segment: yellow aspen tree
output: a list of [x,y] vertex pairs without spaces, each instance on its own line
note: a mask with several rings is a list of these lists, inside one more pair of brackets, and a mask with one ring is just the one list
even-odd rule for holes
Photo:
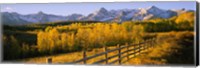
[[62,33],[61,35],[62,45],[63,46],[61,46],[63,51],[67,51],[68,50],[67,43],[67,34],[66,33]]

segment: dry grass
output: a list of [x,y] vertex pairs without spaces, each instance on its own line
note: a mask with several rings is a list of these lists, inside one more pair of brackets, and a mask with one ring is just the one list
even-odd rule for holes
[[[193,53],[191,52],[193,48],[192,49],[193,44],[192,46],[192,41],[189,42],[190,45],[186,44],[181,44],[179,43],[180,41],[186,43],[184,40],[188,39],[188,35],[190,37],[192,37],[193,32],[185,31],[183,32],[174,32],[164,33],[160,33],[158,34],[158,38],[161,37],[166,37],[166,39],[162,40],[158,40],[157,46],[154,47],[149,49],[149,50],[144,52],[135,58],[132,59],[128,61],[125,65],[159,65],[176,64],[192,64],[191,58],[193,57],[192,55]],[[185,58],[189,58],[190,56],[190,59],[189,60]],[[188,46],[188,48],[184,47],[187,46]]]
[[[21,60],[19,61],[25,63],[29,63],[44,64],[48,62],[46,61],[48,57],[52,57],[52,62],[55,63],[63,63],[72,62],[83,58],[83,52],[71,52],[73,53],[62,54],[50,56],[46,56],[42,57],[30,58]],[[91,56],[105,51],[104,50],[103,48],[96,48],[91,51],[87,51],[87,56]],[[95,58],[91,59],[87,61],[87,64],[91,64],[96,61],[103,59],[105,59],[105,55],[101,55],[103,56],[99,56]],[[111,52],[107,55],[109,56],[107,57],[115,55],[119,52],[117,51],[113,51],[115,52]],[[110,46],[112,47],[108,47],[108,49],[113,49],[118,47],[115,46]],[[118,59],[118,57],[116,57],[112,59],[107,62],[110,62],[114,60]],[[126,50],[127,49],[122,49],[122,52]],[[78,63],[81,64],[83,63]]]
[[[169,39],[161,40],[156,41],[158,42],[155,47],[147,49],[148,50],[141,51],[143,52],[139,55],[138,53],[136,57],[133,56],[135,55],[128,56],[131,57],[129,58],[134,57],[127,62],[126,63],[127,58],[125,58],[121,61],[125,63],[122,63],[122,65],[163,65],[168,64],[171,59],[167,58],[174,54],[178,53],[178,50],[180,50],[182,46],[177,43],[175,38],[180,37],[178,36],[187,33],[194,33],[192,32],[170,32],[166,33],[158,33],[158,38],[163,37],[165,37]],[[59,63],[72,62],[77,60],[82,59],[83,53],[81,52],[74,52],[72,53],[62,54],[58,55],[42,57],[33,58],[27,59],[22,60],[22,62],[29,63],[46,63],[46,61],[47,57],[52,57],[53,59],[53,63]],[[87,52],[87,56],[91,56],[96,54],[99,53],[104,52],[103,48],[96,48],[91,51],[89,51]],[[89,60],[88,59],[87,64],[91,64],[96,61],[103,59],[105,59],[105,55],[104,55],[97,57]],[[118,52],[119,51],[115,51],[108,54],[108,56],[112,56],[117,54]],[[114,60],[118,59],[118,57],[116,57],[112,59],[107,62],[110,62]],[[112,49],[116,48],[116,46],[112,46],[107,48]],[[176,61],[176,57],[173,57],[173,60]],[[117,62],[113,65],[118,65],[118,62]],[[122,50],[122,52],[126,50],[126,48]],[[121,55],[123,56],[127,55],[125,54]],[[128,53],[134,53],[132,52],[134,51],[130,52]],[[83,63],[78,63],[81,64]],[[102,64],[104,64],[103,62]]]

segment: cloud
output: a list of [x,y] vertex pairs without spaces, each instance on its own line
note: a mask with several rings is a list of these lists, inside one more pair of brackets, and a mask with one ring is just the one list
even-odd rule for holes
[[13,10],[13,8],[9,7],[4,8],[7,10]]
[[7,7],[3,8],[3,11],[12,12],[14,9],[10,7]]

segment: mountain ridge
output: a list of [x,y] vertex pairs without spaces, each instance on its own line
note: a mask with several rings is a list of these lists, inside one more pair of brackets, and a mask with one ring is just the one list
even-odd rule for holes
[[51,14],[47,14],[41,11],[37,12],[39,13],[23,15],[16,12],[1,12],[2,16],[2,20],[3,24],[12,25],[20,25],[34,23],[44,23],[48,22],[65,21],[113,21],[118,22],[127,21],[144,20],[148,20],[154,18],[168,18],[179,15],[179,14],[192,10],[187,10],[183,9],[179,10],[172,10],[168,9],[168,10],[157,8],[159,7],[153,6],[151,6],[147,8],[129,9],[112,10],[108,10],[103,7],[102,7],[98,10],[85,16],[84,15],[75,13],[65,16]]

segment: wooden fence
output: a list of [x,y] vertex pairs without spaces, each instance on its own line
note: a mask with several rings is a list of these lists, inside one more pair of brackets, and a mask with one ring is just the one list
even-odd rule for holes
[[[108,47],[106,45],[104,48],[104,52],[99,53],[91,56],[87,56],[86,49],[84,49],[83,54],[83,58],[79,60],[73,62],[67,63],[65,64],[74,64],[84,62],[82,63],[87,64],[87,60],[89,60],[100,56],[105,55],[105,58],[97,61],[91,64],[97,64],[105,62],[105,64],[113,64],[117,62],[118,62],[119,65],[122,64],[122,59],[127,58],[126,62],[127,61],[130,59],[135,57],[137,53],[139,55],[142,51],[154,46],[156,42],[156,39],[155,38],[149,39],[142,42],[140,42],[137,44],[131,44],[121,45],[117,45],[117,48],[109,50],[108,51]],[[108,58],[108,53],[113,52],[115,51],[118,51],[118,53],[112,56],[109,56]],[[52,62],[52,58],[47,58],[47,63],[51,64]],[[107,61],[113,58],[115,58],[117,57],[119,58],[110,62]],[[126,49],[126,50],[122,52],[122,49]],[[124,56],[122,56],[122,54],[127,54]],[[133,57],[129,57],[132,55],[134,55]],[[130,51],[133,51],[131,54]],[[131,48],[132,47],[134,48]]]

